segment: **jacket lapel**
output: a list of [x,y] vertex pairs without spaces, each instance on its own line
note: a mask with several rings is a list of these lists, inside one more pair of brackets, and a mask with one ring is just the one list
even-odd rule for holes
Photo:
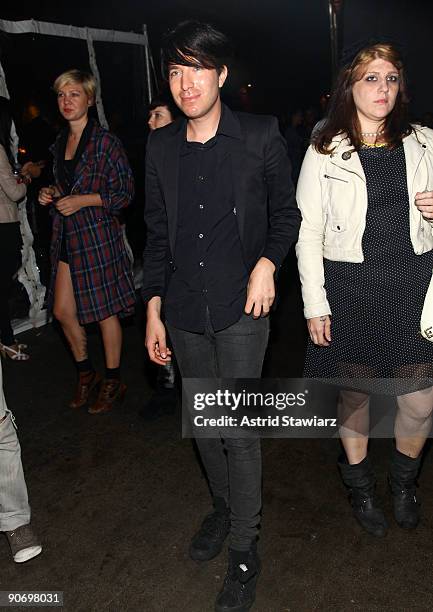
[[246,192],[245,181],[245,148],[242,140],[235,139],[231,139],[229,145],[229,153],[231,161],[232,177],[234,200],[234,204],[236,212],[236,219],[237,219],[239,235],[241,243],[243,244],[245,221],[246,209],[245,196]]
[[85,172],[88,165],[88,160],[96,158],[96,142],[100,129],[97,123],[93,119],[89,119],[81,137],[76,154],[76,155],[80,155],[75,168],[75,180]]
[[180,156],[181,148],[184,137],[185,120],[179,122],[179,127],[173,135],[164,152],[163,181],[164,196],[166,208],[170,248],[171,252],[174,256],[175,248],[178,211],[179,175]]
[[366,182],[365,176],[359,157],[357,153],[347,140],[346,138],[338,141],[334,150],[330,155],[330,162],[334,165],[342,169],[355,174],[365,182]]
[[[420,163],[425,154],[426,144],[420,132],[416,132],[411,134],[403,140],[406,163],[408,192],[411,199],[415,197],[414,188],[414,182],[416,173]],[[428,186],[419,185],[420,190],[428,189]]]
[[220,131],[227,136],[225,150],[228,154],[230,158],[232,177],[234,204],[240,240],[243,244],[245,223],[246,207],[245,197],[246,193],[246,174],[245,170],[246,164],[245,149],[245,145],[240,122],[238,116],[234,113],[227,106],[223,105],[223,110],[224,116]]

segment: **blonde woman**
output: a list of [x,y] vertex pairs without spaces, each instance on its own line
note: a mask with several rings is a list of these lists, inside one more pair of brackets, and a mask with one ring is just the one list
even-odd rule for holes
[[60,113],[67,122],[67,126],[59,135],[53,148],[55,185],[42,189],[39,198],[41,205],[51,205],[53,210],[53,231],[51,251],[52,275],[47,301],[61,325],[72,351],[79,374],[78,388],[70,406],[76,408],[86,405],[92,391],[101,381],[100,375],[94,371],[87,352],[85,324],[97,321],[102,335],[106,366],[105,376],[99,387],[98,398],[88,411],[94,414],[110,411],[115,402],[123,399],[127,387],[119,380],[122,333],[119,318],[130,314],[134,311],[135,297],[131,265],[126,251],[119,217],[121,210],[131,203],[134,189],[131,169],[121,143],[115,136],[88,117],[89,108],[94,104],[96,86],[94,78],[91,74],[77,70],[71,70],[60,75],[54,83]]

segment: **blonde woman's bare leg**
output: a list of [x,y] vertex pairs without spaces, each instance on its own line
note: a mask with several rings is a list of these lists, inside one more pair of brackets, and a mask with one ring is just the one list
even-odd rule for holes
[[76,303],[70,273],[69,265],[63,262],[59,262],[57,271],[54,295],[54,303],[53,314],[60,324],[76,361],[81,361],[87,358],[87,341],[85,329],[78,321]]
[[70,407],[75,409],[83,406],[87,403],[93,389],[100,381],[101,377],[94,370],[88,358],[87,347],[87,337],[84,327],[80,325],[77,316],[77,309],[70,272],[69,265],[64,262],[59,262],[56,280],[54,298],[54,315],[61,325],[62,329],[69,344],[76,363],[79,374],[79,378],[75,395],[69,404]]
[[89,409],[89,413],[94,414],[98,414],[107,412],[111,410],[116,402],[123,400],[126,390],[126,386],[120,380],[120,362],[122,343],[122,329],[118,317],[114,315],[98,323],[101,331],[104,346],[106,365],[106,375],[104,380],[101,385],[97,400]]
[[107,368],[119,368],[120,364],[121,351],[122,347],[122,329],[117,315],[113,315],[99,322],[99,326],[101,331],[105,354],[105,359]]

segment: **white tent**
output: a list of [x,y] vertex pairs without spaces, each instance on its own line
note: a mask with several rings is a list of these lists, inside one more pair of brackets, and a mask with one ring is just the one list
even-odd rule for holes
[[[100,124],[108,128],[101,95],[100,78],[93,41],[118,44],[139,45],[144,49],[144,62],[143,77],[146,83],[146,89],[148,101],[152,99],[153,85],[156,81],[154,68],[147,33],[147,27],[143,25],[143,34],[111,30],[106,30],[30,20],[20,21],[9,21],[0,19],[0,30],[12,34],[36,34],[82,40],[86,42],[89,56],[89,64],[98,84],[96,106]],[[42,326],[47,322],[46,312],[43,308],[45,288],[41,283],[33,246],[33,237],[26,213],[26,204],[25,200],[19,203],[19,214],[23,241],[22,266],[18,274],[18,279],[23,285],[28,293],[30,305],[28,318],[13,322],[14,331],[18,333],[34,327]],[[9,98],[6,75],[0,62],[0,95]],[[18,140],[14,125],[12,127],[12,137],[16,156],[18,145]],[[129,247],[125,236],[125,244]]]

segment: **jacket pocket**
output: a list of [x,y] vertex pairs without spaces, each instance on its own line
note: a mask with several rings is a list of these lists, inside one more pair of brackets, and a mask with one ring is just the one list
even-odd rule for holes
[[328,222],[326,225],[325,229],[324,244],[328,246],[334,247],[338,247],[340,243],[340,234],[342,234],[346,231],[347,227],[346,221],[342,218],[335,218],[330,219],[328,217]]
[[324,174],[324,178],[331,180],[338,181],[345,183],[349,183],[349,181],[345,179],[339,177],[331,176],[327,174]]
[[335,219],[335,218],[331,221],[330,226],[330,230],[333,232],[337,233],[341,233],[345,231],[347,227],[344,219]]

